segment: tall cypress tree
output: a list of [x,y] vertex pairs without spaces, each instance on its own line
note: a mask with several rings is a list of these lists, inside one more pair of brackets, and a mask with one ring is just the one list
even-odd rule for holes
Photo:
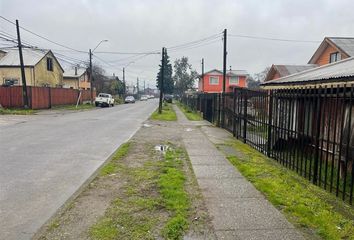
[[162,59],[161,62],[161,64],[159,66],[159,71],[156,79],[157,85],[156,85],[159,90],[160,90],[160,82],[162,74],[162,64],[165,64],[164,65],[164,87],[163,92],[167,94],[172,94],[174,90],[174,83],[172,77],[172,66],[170,62],[169,57],[167,53],[167,50],[165,50],[164,63],[162,63]]

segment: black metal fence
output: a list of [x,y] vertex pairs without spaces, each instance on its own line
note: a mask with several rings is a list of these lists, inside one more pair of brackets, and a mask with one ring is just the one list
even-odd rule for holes
[[181,101],[192,109],[203,113],[205,119],[232,132],[234,136],[282,164],[286,167],[295,171],[300,175],[327,190],[353,205],[354,141],[354,85],[334,86],[318,88],[304,88],[281,90],[253,90],[236,87],[232,93],[220,94],[203,94],[183,96]]

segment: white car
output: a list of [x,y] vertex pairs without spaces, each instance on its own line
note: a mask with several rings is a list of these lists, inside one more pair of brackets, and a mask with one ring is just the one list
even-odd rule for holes
[[105,107],[105,106],[107,107],[114,106],[114,99],[111,94],[103,93],[99,93],[99,94],[95,99],[95,104],[96,108],[98,106]]
[[140,101],[147,101],[148,99],[149,98],[145,95],[142,95],[140,99]]

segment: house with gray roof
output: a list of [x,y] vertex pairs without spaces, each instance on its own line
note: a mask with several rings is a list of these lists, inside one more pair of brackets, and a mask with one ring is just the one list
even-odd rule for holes
[[[207,72],[202,76],[200,76],[198,84],[198,88],[199,92],[212,93],[219,93],[223,91],[223,72],[219,70],[215,69],[214,69]],[[247,87],[247,79],[249,75],[246,70],[233,70],[231,69],[226,72],[225,92],[232,92],[234,87]]]
[[317,67],[276,79],[265,82],[261,84],[262,88],[267,89],[284,89],[304,87],[334,86],[341,86],[347,85],[354,84],[354,57],[350,57],[339,61]]
[[66,88],[78,89],[82,89],[86,90],[90,88],[89,74],[86,68],[76,66],[65,70],[65,71],[63,75],[63,87]]
[[269,70],[264,80],[265,82],[283,77],[300,72],[317,67],[319,66],[315,64],[295,65],[277,65],[273,64]]
[[311,64],[316,64],[321,66],[327,64],[342,60],[354,56],[354,38],[348,37],[325,37],[324,39],[311,58],[308,63]]
[[[23,48],[23,57],[25,69],[26,82],[27,86],[36,86],[59,87],[63,87],[63,75],[64,71],[61,65],[54,55],[52,51],[48,50],[41,50],[37,49]],[[8,49],[10,50],[3,51],[0,55],[0,85],[5,85],[9,86],[14,85],[22,85],[21,72],[20,66],[19,53],[17,49]]]

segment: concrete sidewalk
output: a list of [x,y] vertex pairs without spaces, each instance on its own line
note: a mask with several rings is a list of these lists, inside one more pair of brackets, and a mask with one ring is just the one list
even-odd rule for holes
[[218,239],[265,240],[263,239],[282,240],[286,239],[293,240],[304,239],[300,233],[285,218],[272,204],[268,202],[260,192],[250,183],[245,179],[235,167],[231,165],[222,153],[216,148],[214,144],[221,143],[228,138],[232,137],[229,133],[222,129],[216,128],[205,122],[193,122],[188,120],[178,108],[174,106],[178,118],[178,122],[185,130],[182,136],[185,146],[191,161],[194,172],[206,202],[207,207]]

